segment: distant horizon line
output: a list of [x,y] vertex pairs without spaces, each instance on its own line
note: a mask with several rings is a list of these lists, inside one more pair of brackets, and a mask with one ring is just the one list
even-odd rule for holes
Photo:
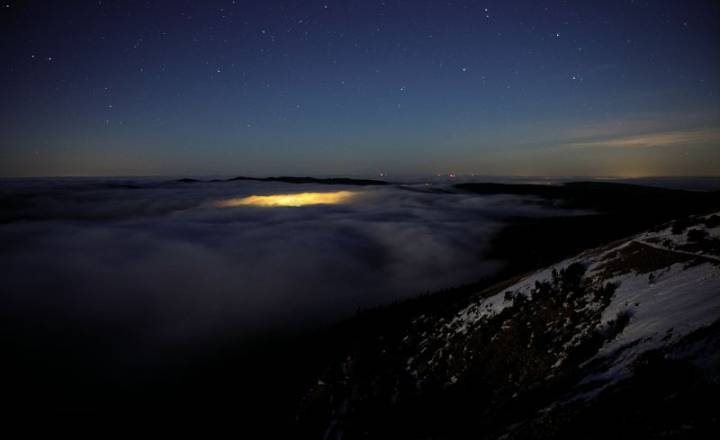
[[459,173],[389,173],[379,174],[364,173],[332,174],[282,173],[274,173],[258,175],[252,174],[237,174],[219,173],[197,174],[190,173],[186,174],[174,173],[172,174],[110,174],[106,175],[96,174],[77,174],[0,176],[0,179],[45,179],[58,178],[69,179],[76,178],[81,179],[92,178],[203,178],[224,177],[235,178],[239,177],[259,179],[284,177],[303,178],[357,178],[390,179],[394,177],[407,178],[413,177],[434,178],[446,178],[450,179],[471,177],[478,178],[501,178],[524,179],[532,178],[537,179],[574,179],[578,178],[591,179],[651,179],[655,178],[678,179],[720,179],[720,174],[714,175],[669,175],[665,174],[634,176],[612,175],[565,175],[501,174]]

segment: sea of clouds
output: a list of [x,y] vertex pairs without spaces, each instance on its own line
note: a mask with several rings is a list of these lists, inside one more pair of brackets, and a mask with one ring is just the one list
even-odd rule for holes
[[[99,346],[111,346],[114,360],[162,357],[163,350],[197,345],[230,335],[240,340],[272,331],[323,325],[353,315],[354,311],[477,280],[499,269],[503,262],[487,260],[488,246],[506,218],[557,215],[562,211],[517,197],[475,195],[453,191],[450,186],[398,185],[358,187],[247,181],[185,183],[159,180],[27,179],[0,182],[0,265],[3,269],[3,316],[6,335],[16,333],[20,341],[70,334],[61,342],[72,344],[73,334],[90,334]],[[217,202],[243,196],[344,190],[359,192],[345,204],[270,208],[247,206],[220,209]]]

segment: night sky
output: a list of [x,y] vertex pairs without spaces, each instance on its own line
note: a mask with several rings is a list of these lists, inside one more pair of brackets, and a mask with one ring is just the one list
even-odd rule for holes
[[535,1],[326,0],[206,1],[7,1],[0,2],[0,176],[115,175],[377,175],[382,171],[389,176],[458,173],[489,175],[639,176],[656,175],[720,175],[720,2],[711,1]]

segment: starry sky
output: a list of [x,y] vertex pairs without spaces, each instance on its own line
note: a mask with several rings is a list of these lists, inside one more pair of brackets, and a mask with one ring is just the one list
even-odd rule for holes
[[76,1],[68,2],[3,0],[0,11],[0,176],[260,175],[426,175],[448,173],[488,175],[579,176],[720,175],[720,3],[714,0],[501,1],[369,0]]

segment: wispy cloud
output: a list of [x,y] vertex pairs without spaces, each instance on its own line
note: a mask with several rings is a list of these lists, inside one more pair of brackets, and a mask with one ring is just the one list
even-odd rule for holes
[[646,148],[679,146],[698,145],[702,145],[714,143],[720,143],[720,129],[712,128],[703,128],[703,129],[664,131],[641,134],[616,136],[612,136],[599,139],[588,140],[576,142],[572,142],[568,145],[578,147],[600,147],[623,148]]

